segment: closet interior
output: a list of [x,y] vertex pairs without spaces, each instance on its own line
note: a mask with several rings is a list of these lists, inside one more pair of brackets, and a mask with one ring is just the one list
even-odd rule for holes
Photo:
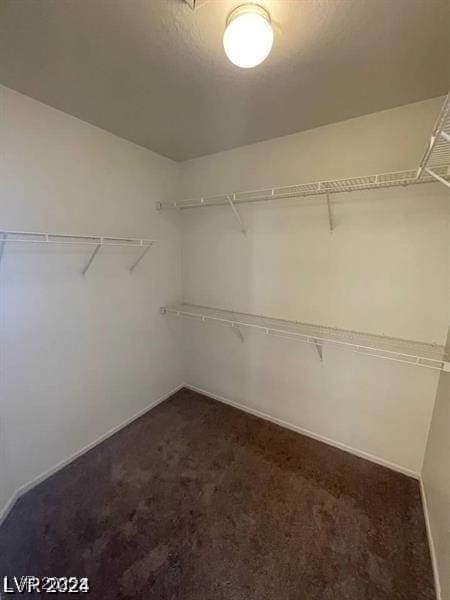
[[450,13],[444,0],[309,2],[206,0],[53,2],[49,0],[0,1],[0,597],[73,592],[93,599],[398,600],[450,600],[450,37]]

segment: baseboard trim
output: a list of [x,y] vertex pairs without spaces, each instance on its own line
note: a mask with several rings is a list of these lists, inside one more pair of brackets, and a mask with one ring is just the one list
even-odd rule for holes
[[111,429],[92,442],[49,469],[39,475],[27,483],[17,488],[0,512],[0,525],[4,521],[18,499],[37,485],[84,454],[145,414],[170,397],[186,385],[180,384],[173,389],[157,399],[145,408]]
[[420,481],[422,495],[433,563],[433,569],[437,569],[429,523],[428,512],[426,508],[426,496],[420,474],[401,466],[360,450],[354,448],[321,435],[253,408],[249,407],[188,383],[184,383],[179,385],[159,398],[144,409],[104,434],[69,457],[17,489],[12,495],[0,512],[0,525],[8,515],[17,500],[34,487],[52,475],[72,462],[80,456],[116,433],[164,401],[184,387],[248,413],[324,443],[408,476],[412,477]]
[[407,468],[402,466],[344,444],[311,431],[258,410],[239,403],[193,385],[185,383],[184,387],[196,392],[200,393],[212,399],[216,400],[263,419],[321,442],[375,463],[418,480],[420,479],[420,474]]
[[437,559],[429,514],[426,492],[422,476],[421,474],[419,479],[422,502],[425,519],[428,540],[432,564],[435,586],[436,596],[436,600],[442,600],[442,596]]
[[11,496],[4,506],[0,512],[0,526],[6,518],[12,509],[16,501],[18,500],[19,496],[17,490],[11,495]]

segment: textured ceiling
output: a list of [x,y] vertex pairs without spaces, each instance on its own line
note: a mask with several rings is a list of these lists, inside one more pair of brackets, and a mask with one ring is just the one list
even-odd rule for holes
[[0,83],[176,160],[182,160],[302,130],[442,94],[448,90],[450,75],[450,2],[443,0],[260,0],[271,13],[275,26],[275,45],[267,61],[255,69],[241,70],[227,61],[222,48],[222,34],[227,13],[242,2],[229,0],[202,0],[195,12],[182,0],[0,0]]

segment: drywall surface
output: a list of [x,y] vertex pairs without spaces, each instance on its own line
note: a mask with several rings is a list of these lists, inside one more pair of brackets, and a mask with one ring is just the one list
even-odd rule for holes
[[[2,429],[0,429],[0,523],[1,521],[2,510],[5,510],[12,497],[14,492],[9,479],[8,468],[8,464],[6,452],[4,445],[6,440]],[[2,427],[4,419],[0,423],[0,428]],[[1,396],[0,401],[1,403]]]
[[297,133],[183,162],[180,166],[180,197],[187,197],[294,184],[328,179],[349,177],[415,168],[421,159],[443,101],[440,97]]
[[[450,600],[450,373],[441,373],[428,438],[427,446],[421,475],[426,504],[428,531],[432,548],[434,566],[437,583],[440,593],[439,600]],[[447,276],[448,292],[448,321],[450,325],[450,228],[449,226],[448,245],[449,268]],[[450,352],[450,327],[449,325],[446,347]]]
[[176,338],[171,330],[173,326],[159,315],[159,306],[181,296],[179,217],[175,214],[161,214],[155,210],[155,202],[171,198],[178,166],[171,161],[5,88],[0,86],[0,228],[10,229],[154,238],[158,241],[131,275],[128,268],[138,256],[136,249],[101,249],[85,277],[80,274],[93,249],[74,246],[7,245],[1,265],[1,416],[3,443],[7,451],[10,493],[91,443],[107,432],[141,411],[182,382],[182,376]]
[[442,600],[450,600],[450,374],[442,373],[439,384],[430,430],[422,475],[427,501],[429,519],[441,588]]
[[[447,325],[447,280],[448,192],[437,183],[419,186],[352,193],[332,196],[334,231],[330,233],[325,198],[314,198],[238,206],[249,233],[243,237],[229,207],[184,210],[183,257],[184,301],[192,303],[422,341],[444,344]],[[290,423],[414,473],[420,472],[439,374],[438,372],[326,348],[322,363],[314,347],[248,333],[244,345],[228,329],[187,322],[185,329],[187,383]],[[417,124],[426,120],[431,126],[441,103],[433,100],[202,158],[181,164],[180,195],[187,197],[412,168],[418,163],[428,137],[417,134]]]
[[[431,535],[438,581],[442,600],[450,600],[450,373],[442,373],[440,377],[424,461],[422,472],[422,480],[426,498],[429,526]],[[450,236],[449,239],[448,249],[449,261],[449,266],[447,282],[448,286],[448,315],[450,324]],[[450,328],[448,328],[447,347],[450,351]]]

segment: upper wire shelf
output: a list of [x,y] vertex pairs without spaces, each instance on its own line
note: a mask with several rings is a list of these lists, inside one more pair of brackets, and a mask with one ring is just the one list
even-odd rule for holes
[[315,345],[322,360],[322,349],[324,345],[337,347],[342,349],[393,361],[450,372],[450,358],[444,346],[385,336],[359,332],[263,316],[187,304],[179,304],[160,308],[162,313],[203,322],[209,322],[228,326],[238,331],[243,341],[242,330],[246,329],[258,331],[265,334],[292,339]]
[[334,229],[329,195],[338,193],[412,185],[437,181],[450,188],[450,92],[445,100],[433,130],[430,142],[425,152],[419,167],[415,169],[340,179],[327,180],[276,187],[206,196],[175,201],[170,203],[158,204],[158,208],[162,209],[167,208],[186,209],[212,206],[229,205],[233,211],[241,227],[242,232],[246,233],[242,220],[236,208],[237,204],[268,201],[290,198],[299,198],[320,195],[325,195],[327,199],[330,230]]
[[87,263],[82,271],[83,276],[87,272],[101,247],[109,246],[122,247],[132,247],[141,248],[142,252],[138,256],[135,261],[129,268],[131,272],[135,269],[155,242],[154,240],[143,238],[134,238],[103,236],[96,236],[72,234],[50,233],[22,231],[4,230],[0,230],[0,264],[2,260],[6,245],[12,243],[18,243],[72,245],[82,245],[93,246],[94,249]]
[[450,181],[437,170],[434,165],[450,164],[450,92],[446,98],[443,105],[434,127],[429,144],[424,154],[417,172],[417,179],[421,180],[424,176],[429,175],[450,188]]
[[[429,183],[435,180],[431,174],[425,173],[418,179],[417,174],[417,168],[404,171],[400,171],[348,178],[296,184],[287,186],[268,188],[202,197],[194,199],[187,199],[161,205],[161,208],[175,208],[179,209],[198,208],[208,206],[230,205],[230,201],[234,204],[268,201],[281,199],[313,196],[382,188],[412,185],[420,183]],[[447,163],[437,166],[434,171],[446,182],[450,181],[450,155]]]

